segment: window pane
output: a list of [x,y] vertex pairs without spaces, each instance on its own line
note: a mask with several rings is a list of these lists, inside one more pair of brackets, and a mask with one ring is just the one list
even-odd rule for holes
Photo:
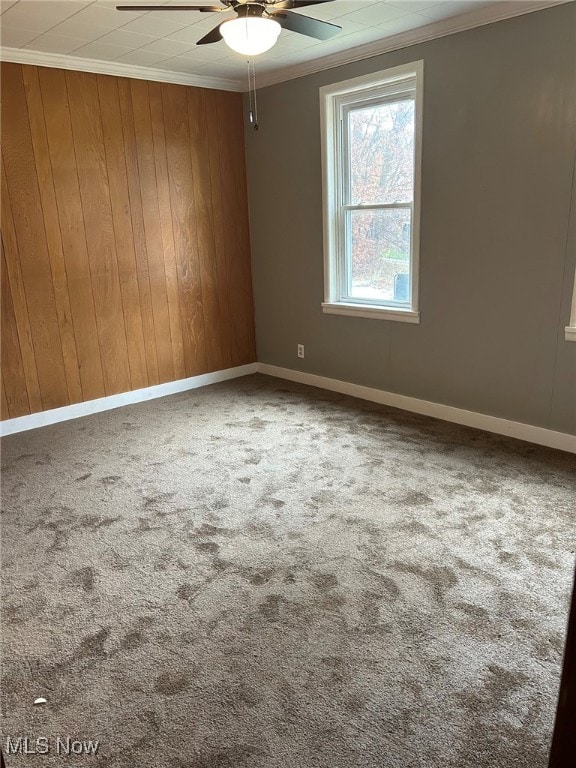
[[399,302],[410,302],[410,294],[411,210],[406,207],[401,209],[353,210],[347,212],[348,266],[348,289],[350,298],[376,301]]
[[411,202],[413,198],[414,152],[414,101],[410,99],[356,109],[349,112],[350,205],[403,202]]

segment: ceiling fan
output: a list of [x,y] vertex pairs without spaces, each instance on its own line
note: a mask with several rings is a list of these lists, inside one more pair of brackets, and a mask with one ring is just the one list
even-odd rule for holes
[[117,6],[118,11],[192,11],[220,13],[234,11],[237,18],[228,18],[195,43],[201,45],[219,42],[222,38],[232,50],[247,56],[253,56],[263,53],[274,46],[282,28],[321,40],[328,39],[340,31],[341,27],[333,24],[290,12],[294,8],[298,9],[335,0],[220,0],[222,6],[206,5],[127,5]]

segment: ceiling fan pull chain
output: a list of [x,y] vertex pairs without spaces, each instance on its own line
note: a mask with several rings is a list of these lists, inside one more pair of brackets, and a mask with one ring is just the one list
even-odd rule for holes
[[256,93],[255,66],[252,60],[252,75],[250,68],[250,60],[247,60],[248,70],[249,102],[249,119],[254,131],[258,131],[259,129],[257,114],[257,99]]
[[249,120],[252,125],[254,119],[253,115],[252,98],[251,82],[250,69],[250,61],[251,60],[247,59],[248,84],[249,104]]
[[255,63],[252,59],[252,79],[254,102],[254,131],[259,131],[258,118],[257,93],[256,84]]

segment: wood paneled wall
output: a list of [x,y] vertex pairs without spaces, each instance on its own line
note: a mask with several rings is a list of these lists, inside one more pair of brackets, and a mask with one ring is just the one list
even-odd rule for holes
[[2,65],[1,117],[2,169],[1,212],[2,302],[2,418],[10,418],[255,361],[254,330],[241,94],[6,63]]

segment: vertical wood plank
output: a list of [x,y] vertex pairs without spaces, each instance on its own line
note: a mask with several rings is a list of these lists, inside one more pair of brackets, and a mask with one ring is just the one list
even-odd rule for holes
[[146,361],[146,353],[139,293],[127,174],[117,78],[98,74],[97,78],[108,176],[109,180],[120,284],[126,331],[131,387],[136,389],[148,386],[148,377]]
[[70,304],[72,314],[83,396],[87,400],[103,397],[105,393],[92,288],[78,178],[64,71],[39,67],[38,73],[42,98],[45,109],[45,123],[58,212],[59,223],[67,275]]
[[107,173],[99,105],[96,75],[67,71],[66,78],[72,123],[72,131],[78,166],[80,191],[87,242],[105,389],[107,395],[128,391],[130,387],[126,338]]
[[141,197],[144,216],[144,228],[147,250],[157,352],[160,382],[170,381],[174,379],[171,332],[167,293],[165,266],[159,208],[148,86],[148,82],[141,80],[131,80],[131,88]]
[[195,238],[194,193],[190,156],[187,100],[185,86],[167,85],[162,87],[167,148],[167,156],[171,206],[180,295],[180,303],[184,337],[184,350],[187,376],[192,376],[207,370],[207,356],[196,236]]
[[0,377],[0,420],[5,420],[11,417],[10,416],[8,405],[5,394],[5,389],[3,377],[3,373]]
[[68,391],[68,402],[73,403],[79,402],[83,399],[76,345],[68,288],[68,284],[60,228],[44,119],[44,110],[41,96],[37,67],[23,67],[23,73],[30,123],[34,155],[42,207],[42,212],[50,262],[66,379]]
[[222,202],[224,213],[225,246],[227,255],[227,273],[231,288],[230,297],[230,309],[233,320],[234,334],[234,343],[232,351],[232,361],[234,366],[244,364],[253,360],[251,337],[250,316],[246,294],[246,271],[245,266],[247,255],[246,250],[245,233],[241,220],[246,210],[242,204],[242,196],[238,186],[242,182],[238,177],[238,164],[235,155],[239,150],[238,131],[242,132],[242,126],[238,121],[238,114],[231,99],[232,94],[219,93],[217,97],[218,132],[220,144],[220,173],[222,188]]
[[174,369],[176,378],[180,379],[186,377],[180,310],[178,279],[172,222],[164,125],[161,84],[150,82],[149,87],[150,109],[154,147],[154,152],[158,199],[166,278]]
[[1,260],[1,324],[2,329],[1,360],[2,371],[6,378],[7,389],[4,393],[9,417],[13,418],[30,413],[30,407],[28,398],[19,340],[4,252],[4,247],[0,240]]
[[138,163],[131,92],[129,79],[119,78],[118,83],[124,140],[131,214],[137,270],[137,276],[144,333],[148,378],[149,385],[155,385],[159,383],[158,363],[148,261],[138,167]]
[[13,205],[12,210],[22,274],[26,292],[28,311],[43,408],[54,408],[67,404],[68,396],[61,345],[46,239],[42,218],[38,214],[41,208],[21,66],[4,63],[2,67],[2,150],[10,199],[18,199],[18,205]]
[[218,370],[224,367],[223,343],[218,302],[218,292],[214,230],[214,222],[212,212],[210,163],[206,114],[206,104],[204,91],[199,88],[187,88],[189,135],[195,210],[196,230],[206,342],[208,370]]
[[42,402],[30,325],[28,313],[27,300],[18,251],[10,200],[4,166],[2,159],[1,164],[1,220],[2,236],[7,274],[10,283],[17,328],[28,396],[31,412],[38,412],[42,410]]
[[228,273],[223,205],[222,198],[222,183],[220,173],[220,147],[218,131],[218,93],[214,91],[206,91],[206,110],[208,145],[211,185],[211,206],[214,230],[218,304],[222,342],[223,367],[228,368],[232,366],[232,351],[234,343],[234,335],[230,310],[231,301],[230,296],[231,287]]
[[256,360],[256,345],[255,336],[253,291],[251,261],[251,250],[249,226],[247,176],[244,143],[244,120],[242,95],[238,93],[230,93],[228,99],[231,123],[234,127],[232,137],[235,142],[235,147],[232,154],[234,187],[236,194],[236,203],[237,229],[241,246],[241,268],[244,286],[245,324],[243,346],[243,363],[248,363]]

